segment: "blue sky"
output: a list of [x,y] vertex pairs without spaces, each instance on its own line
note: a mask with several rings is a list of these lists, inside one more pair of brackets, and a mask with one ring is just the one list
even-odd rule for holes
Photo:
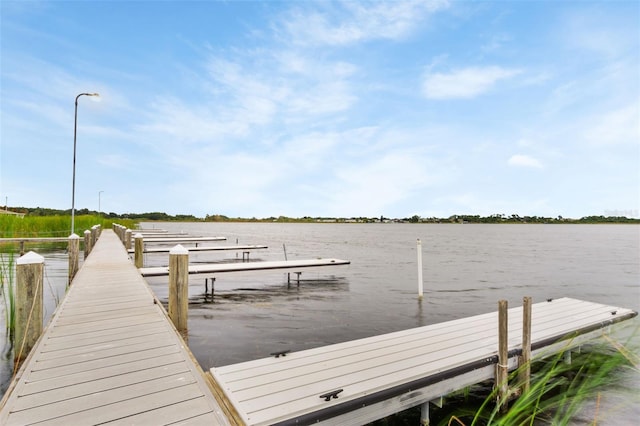
[[203,217],[207,214],[248,217],[291,216],[446,217],[453,214],[508,214],[575,217],[590,215],[640,216],[640,4],[635,1],[508,2],[402,1],[391,2],[37,1],[1,1],[1,94],[0,205],[63,208],[71,206],[74,100],[80,92],[100,92],[100,102],[81,96],[78,109],[76,207],[119,213],[157,211]]

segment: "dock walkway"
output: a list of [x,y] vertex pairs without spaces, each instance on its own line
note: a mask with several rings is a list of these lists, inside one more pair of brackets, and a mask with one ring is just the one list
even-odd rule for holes
[[5,396],[0,411],[0,425],[44,424],[48,425],[103,424],[151,424],[228,425],[229,421],[215,398],[200,368],[175,330],[144,280],[129,259],[125,248],[111,230],[105,230],[75,278],[67,294],[35,347],[21,368]]
[[[361,425],[414,406],[420,405],[470,385],[495,377],[498,343],[498,313],[494,312],[447,322],[291,353],[279,353],[272,357],[215,368],[210,370],[247,425],[306,424]],[[551,355],[578,345],[603,333],[602,329],[612,324],[632,318],[638,314],[631,310],[572,299],[564,298],[532,305],[532,356]],[[522,348],[522,306],[509,310],[509,351],[509,369],[517,368],[517,358]]]

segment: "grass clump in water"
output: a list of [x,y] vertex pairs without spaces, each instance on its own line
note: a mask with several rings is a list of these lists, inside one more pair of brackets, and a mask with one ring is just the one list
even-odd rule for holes
[[15,289],[14,287],[15,277],[14,273],[15,267],[14,255],[10,253],[9,255],[0,254],[0,297],[1,297],[5,315],[5,323],[7,335],[10,341],[13,342],[15,329]]
[[[638,336],[637,330],[623,345],[607,336],[597,342],[584,345],[580,353],[571,353],[572,363],[565,362],[566,350],[545,359],[537,359],[532,361],[531,386],[528,392],[510,401],[508,410],[504,413],[496,406],[497,390],[492,389],[493,382],[481,383],[447,396],[443,409],[431,405],[430,414],[430,424],[440,426],[457,426],[568,425],[580,418],[580,424],[596,425],[609,414],[600,408],[601,395],[612,391],[623,392],[626,406],[634,406],[640,402],[637,394],[627,387],[621,387],[620,383],[629,377],[640,377],[640,349],[631,345],[639,343],[633,338]],[[372,423],[377,426],[420,424],[420,407],[415,407]],[[510,374],[510,389],[516,389],[521,385],[518,381],[518,369]],[[583,413],[585,405],[591,407],[587,414]],[[584,424],[585,415],[590,416]]]

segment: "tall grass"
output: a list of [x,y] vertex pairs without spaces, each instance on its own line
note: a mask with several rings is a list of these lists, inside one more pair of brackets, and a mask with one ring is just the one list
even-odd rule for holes
[[10,252],[8,255],[0,254],[0,295],[4,307],[6,331],[10,341],[13,342],[15,329],[15,298],[14,285],[15,277],[14,275],[15,267],[14,255]]
[[[492,382],[481,383],[447,396],[444,408],[431,407],[430,424],[440,426],[500,426],[589,424],[595,426],[609,415],[601,406],[601,395],[623,392],[624,398],[630,408],[640,403],[640,396],[629,388],[619,386],[624,378],[640,377],[640,367],[638,329],[621,344],[608,337],[584,346],[580,353],[572,353],[572,363],[565,363],[566,350],[545,359],[536,359],[532,361],[531,387],[529,391],[510,401],[508,409],[505,413],[496,405],[497,391],[492,389]],[[416,407],[372,423],[376,426],[420,424],[420,408]],[[518,381],[518,370],[509,376],[510,388],[515,390],[521,385]],[[588,406],[590,411],[582,410]]]
[[[0,238],[39,237],[68,237],[71,233],[71,217],[66,215],[62,216],[26,216],[23,218],[11,215],[0,215]],[[110,219],[95,215],[83,215],[75,217],[74,232],[78,235],[83,235],[84,231],[89,229],[95,225],[102,225],[103,229],[111,228],[113,222],[118,223],[129,228],[135,228],[136,222],[130,219]]]
[[[508,410],[501,414],[501,407],[496,405],[497,390],[493,391],[484,401],[471,420],[470,425],[532,425],[536,424],[567,425],[576,417],[587,403],[596,401],[596,412],[590,424],[597,424],[597,413],[601,393],[616,387],[622,377],[629,373],[640,374],[640,363],[639,356],[626,348],[634,342],[630,339],[624,346],[607,337],[603,341],[589,344],[578,354],[573,354],[571,363],[564,362],[566,351],[562,351],[550,358],[536,361],[532,364],[531,389],[510,402]],[[510,375],[511,387],[518,388],[522,384],[517,382],[518,370]]]

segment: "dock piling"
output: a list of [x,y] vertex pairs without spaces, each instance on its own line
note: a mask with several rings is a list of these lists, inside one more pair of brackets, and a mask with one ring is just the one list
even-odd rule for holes
[[143,257],[144,255],[144,242],[143,235],[137,232],[134,237],[134,244],[135,248],[134,257],[134,263],[137,268],[142,268],[144,263]]
[[497,403],[501,412],[507,411],[508,395],[509,388],[508,387],[508,303],[505,299],[498,302],[498,316],[499,320],[498,331],[498,363],[496,367],[496,381],[495,385],[497,388]]
[[80,237],[74,233],[69,236],[68,245],[69,258],[68,259],[69,266],[68,271],[68,285],[71,285],[72,281],[76,274],[79,268],[79,247]]
[[519,381],[521,384],[521,393],[523,394],[529,391],[530,387],[530,376],[531,368],[530,364],[531,356],[531,322],[532,320],[531,315],[532,297],[523,297],[523,314],[522,345],[522,353],[519,359]]
[[174,325],[185,341],[187,340],[188,328],[188,281],[189,257],[188,250],[181,245],[177,245],[170,250],[169,269],[169,291],[168,314]]
[[84,234],[84,259],[86,260],[91,251],[91,244],[90,231],[85,229]]
[[16,261],[16,313],[15,338],[16,346],[14,352],[15,363],[19,365],[27,356],[36,343],[43,329],[43,290],[44,258],[31,250]]
[[423,297],[423,280],[422,257],[422,247],[421,240],[417,238],[417,256],[418,278],[418,297],[421,301]]

